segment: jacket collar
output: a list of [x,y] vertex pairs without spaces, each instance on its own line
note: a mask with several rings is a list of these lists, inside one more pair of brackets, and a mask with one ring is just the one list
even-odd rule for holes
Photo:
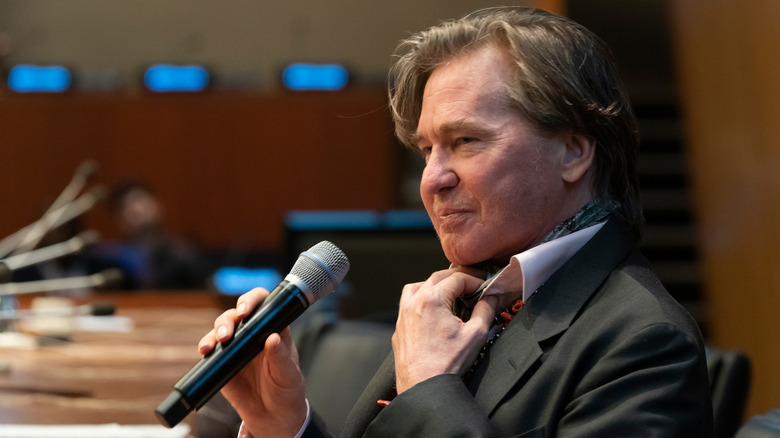
[[537,294],[515,317],[502,334],[499,342],[494,344],[481,369],[476,372],[469,384],[478,402],[492,412],[504,396],[542,356],[541,343],[558,335],[568,329],[583,306],[619,263],[625,259],[634,244],[633,238],[621,221],[612,218],[591,240],[541,286]]

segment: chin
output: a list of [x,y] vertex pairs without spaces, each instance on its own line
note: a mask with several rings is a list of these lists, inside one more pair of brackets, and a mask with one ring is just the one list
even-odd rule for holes
[[449,246],[443,243],[443,247],[445,255],[449,261],[455,265],[462,266],[485,266],[502,267],[509,263],[511,257],[521,251],[502,251],[496,248],[487,248],[476,245],[464,245],[460,241],[461,245]]
[[479,252],[475,249],[470,249],[467,247],[448,248],[443,246],[445,255],[448,260],[455,265],[462,266],[467,266],[483,262],[486,259],[479,257]]

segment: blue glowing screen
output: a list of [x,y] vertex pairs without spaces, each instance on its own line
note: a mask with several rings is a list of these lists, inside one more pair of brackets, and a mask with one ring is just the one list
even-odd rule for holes
[[262,287],[270,291],[278,285],[282,280],[281,274],[277,270],[268,268],[254,268],[256,269],[237,267],[224,267],[217,270],[213,277],[213,283],[217,290],[226,295],[238,295],[247,292],[256,287]]
[[343,89],[347,85],[348,79],[348,74],[346,70],[343,66],[335,64],[318,64],[294,63],[285,68],[282,78],[285,86],[291,90],[300,91],[334,91]]
[[182,66],[176,65],[159,64],[151,66],[147,69],[144,75],[144,82],[146,87],[150,90],[156,92],[196,92],[203,91],[209,83],[209,75],[205,68],[195,65],[186,65]]
[[40,92],[57,93],[66,91],[71,84],[71,74],[65,67],[59,66],[55,66],[16,65],[12,68],[8,75],[8,85],[10,89],[16,92]]

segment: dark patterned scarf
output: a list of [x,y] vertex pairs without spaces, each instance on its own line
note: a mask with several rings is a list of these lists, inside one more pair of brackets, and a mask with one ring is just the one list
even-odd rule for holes
[[[537,245],[551,241],[584,229],[602,222],[608,219],[609,215],[619,207],[620,203],[614,200],[609,199],[605,200],[598,199],[590,202],[583,207],[574,215],[564,220],[550,231]],[[453,312],[465,320],[470,316],[472,308],[480,298],[482,287],[475,292],[461,296],[456,301],[453,306]],[[497,266],[491,262],[487,262],[474,266],[488,272],[488,279],[494,274],[504,266]]]

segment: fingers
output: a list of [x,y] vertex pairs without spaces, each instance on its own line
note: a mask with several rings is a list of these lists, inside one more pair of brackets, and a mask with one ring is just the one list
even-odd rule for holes
[[480,299],[474,307],[470,318],[466,325],[475,325],[478,327],[482,327],[489,328],[495,317],[499,303],[498,297],[494,296],[485,296],[481,299]]
[[450,304],[454,303],[457,297],[465,293],[474,292],[483,283],[483,279],[461,272],[454,272],[431,287],[431,290],[436,292],[442,300]]
[[251,313],[254,308],[265,300],[269,293],[265,288],[255,288],[239,297],[237,301],[236,311],[238,318],[243,318],[250,313]]
[[[298,355],[292,341],[289,327],[280,334],[273,334],[266,340],[265,349],[265,373],[272,384],[264,386],[268,392],[268,406],[284,424],[290,425],[289,429],[292,433],[284,433],[289,436],[298,430],[305,419],[307,411],[305,397],[304,380],[298,362]],[[273,407],[282,407],[283,409],[277,410]]]
[[275,333],[270,335],[266,341],[265,345],[266,359],[269,375],[278,387],[283,390],[290,389],[297,389],[298,385],[302,385],[302,378],[297,359],[297,353],[291,339],[289,327],[280,334]]
[[459,295],[476,290],[482,283],[486,274],[484,271],[468,267],[456,267],[435,272],[424,282],[412,283],[405,286],[402,292],[402,301],[416,294],[420,289],[424,288],[443,293],[441,297],[447,301],[454,300]]
[[466,366],[471,364],[485,340],[493,317],[491,311],[496,305],[497,299],[493,297],[481,304],[477,310],[478,316],[466,323],[452,313],[452,305],[457,297],[466,292],[473,292],[483,283],[483,279],[458,269],[436,272],[426,282],[407,285],[402,295],[396,327],[392,340],[396,373],[396,388],[399,393],[431,377],[442,374],[460,374]]
[[216,318],[214,322],[214,328],[210,331],[199,341],[198,348],[199,353],[203,355],[207,354],[212,351],[218,342],[224,342],[228,340],[232,337],[236,324],[241,320],[237,315],[236,309],[229,309]]
[[423,285],[424,283],[421,282],[417,283],[413,283],[405,285],[402,290],[399,306],[404,307],[412,298],[416,293]]
[[200,355],[205,355],[212,351],[217,343],[215,334],[214,330],[210,330],[199,342],[198,347],[198,351]]
[[200,341],[198,345],[198,350],[200,354],[204,355],[213,350],[217,343],[225,342],[233,336],[237,324],[248,315],[269,295],[268,291],[262,288],[256,288],[238,297],[237,307],[226,311],[216,318],[214,322],[214,328],[205,335]]
[[455,266],[448,269],[434,272],[424,283],[433,285],[457,273],[462,273],[474,277],[484,279],[488,276],[486,272],[478,269],[466,266]]

